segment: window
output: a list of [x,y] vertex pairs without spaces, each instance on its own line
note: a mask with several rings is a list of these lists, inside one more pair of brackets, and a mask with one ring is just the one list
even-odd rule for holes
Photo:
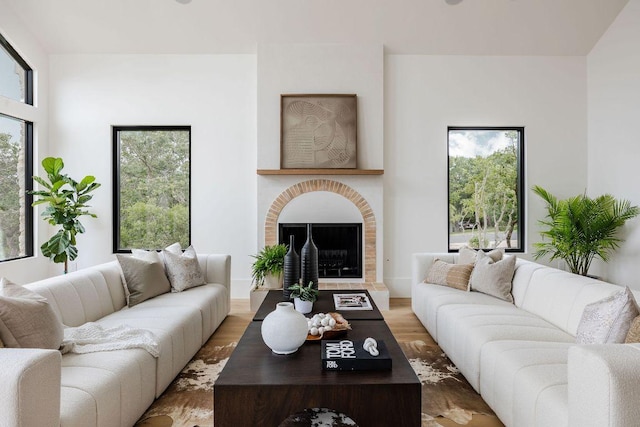
[[20,116],[26,112],[22,107],[16,107],[15,101],[32,105],[32,70],[0,34],[0,95],[13,101],[0,102],[0,261],[4,261],[31,256],[33,255],[33,211],[31,206],[32,198],[29,192],[32,188],[33,169],[32,165],[33,123]]
[[465,244],[475,248],[488,248],[503,247],[512,252],[524,251],[524,204],[523,200],[524,170],[524,127],[448,127],[448,159],[449,251],[456,251]]
[[179,241],[184,248],[190,244],[190,126],[137,126],[135,127],[113,127],[114,179],[114,252],[124,252],[133,248],[160,249]]

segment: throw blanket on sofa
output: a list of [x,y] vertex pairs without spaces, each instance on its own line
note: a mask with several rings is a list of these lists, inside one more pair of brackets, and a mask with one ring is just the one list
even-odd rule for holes
[[147,351],[156,359],[159,355],[159,347],[156,336],[151,332],[147,330],[134,328],[124,325],[106,329],[94,322],[89,322],[79,327],[73,328],[66,328],[64,331],[64,339],[59,350],[64,354],[69,352],[76,353],[85,353],[126,349],[137,348],[141,348]]

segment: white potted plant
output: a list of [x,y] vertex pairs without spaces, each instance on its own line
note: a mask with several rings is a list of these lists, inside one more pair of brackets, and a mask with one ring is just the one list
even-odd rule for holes
[[308,285],[296,284],[289,287],[290,294],[290,298],[294,300],[295,310],[303,314],[307,314],[311,312],[313,308],[313,304],[317,299],[319,291],[313,287],[313,281],[310,281]]

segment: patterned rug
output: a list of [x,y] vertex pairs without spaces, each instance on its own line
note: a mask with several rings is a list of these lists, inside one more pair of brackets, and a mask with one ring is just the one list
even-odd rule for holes
[[[213,427],[213,385],[237,343],[231,343],[225,346],[205,345],[168,388],[153,404],[138,422],[135,427]],[[439,427],[438,419],[446,418],[465,426],[475,414],[493,415],[492,411],[468,383],[438,346],[420,341],[399,342],[422,384],[422,427]]]

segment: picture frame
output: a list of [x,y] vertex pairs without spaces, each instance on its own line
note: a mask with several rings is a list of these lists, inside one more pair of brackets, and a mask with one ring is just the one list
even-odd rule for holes
[[281,169],[357,169],[357,94],[282,94],[281,99]]

